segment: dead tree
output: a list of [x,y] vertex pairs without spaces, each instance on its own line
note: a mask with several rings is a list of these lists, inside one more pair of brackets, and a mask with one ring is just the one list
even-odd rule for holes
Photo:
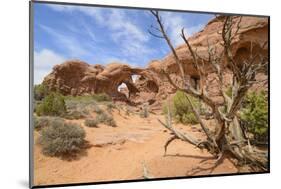
[[[181,32],[181,36],[186,45],[189,52],[191,53],[193,65],[197,72],[200,78],[200,84],[198,90],[188,83],[184,69],[179,57],[168,36],[158,11],[150,11],[156,20],[158,26],[151,26],[150,34],[156,37],[164,39],[172,52],[174,59],[179,69],[183,85],[177,85],[170,76],[166,70],[162,70],[169,82],[174,88],[187,94],[186,97],[192,108],[194,114],[198,120],[203,132],[206,136],[206,140],[202,141],[185,133],[185,135],[172,126],[171,115],[169,110],[166,123],[159,120],[161,124],[169,130],[174,135],[165,143],[165,153],[167,147],[173,140],[178,139],[185,141],[201,149],[206,149],[217,158],[217,164],[228,154],[232,157],[238,160],[239,164],[247,164],[254,170],[268,170],[268,162],[267,151],[262,151],[251,145],[248,140],[244,138],[244,131],[239,123],[238,112],[241,107],[241,103],[249,88],[256,82],[255,77],[258,72],[266,67],[268,63],[268,58],[264,57],[259,54],[253,54],[253,49],[252,44],[248,58],[243,59],[243,62],[236,62],[232,53],[232,43],[235,37],[239,34],[242,17],[235,18],[231,16],[220,17],[224,19],[222,30],[218,32],[222,38],[222,44],[223,50],[220,54],[215,47],[208,44],[208,59],[201,58],[197,53],[195,49],[193,49],[185,35],[183,27]],[[217,128],[215,133],[211,132],[201,117],[198,111],[192,103],[188,95],[198,98],[208,106],[212,111],[213,118],[215,119]],[[206,87],[207,77],[207,72],[203,69],[207,64],[211,65],[218,79],[219,85],[218,89],[224,100],[222,104],[213,100],[208,94]],[[232,73],[231,97],[227,95],[224,88],[224,77],[223,73],[225,69],[225,64]]]

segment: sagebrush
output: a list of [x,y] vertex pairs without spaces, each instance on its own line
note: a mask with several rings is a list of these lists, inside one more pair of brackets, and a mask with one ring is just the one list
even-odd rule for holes
[[51,122],[50,126],[42,129],[38,142],[42,147],[42,150],[45,155],[54,156],[68,155],[79,152],[83,147],[85,140],[84,140],[86,135],[84,130],[83,129],[83,128],[78,125],[71,123],[67,123],[65,122],[61,119],[56,119]]
[[86,117],[87,117],[87,113],[82,111],[76,110],[71,110],[73,111],[68,111],[67,114],[66,113],[64,117],[67,119],[73,120],[78,119],[82,119]]
[[85,126],[92,127],[97,127],[99,122],[97,121],[99,120],[93,119],[86,119],[84,122]]
[[33,117],[34,123],[34,129],[37,130],[41,130],[43,128],[50,126],[51,121],[55,118],[53,118],[48,116],[43,116],[39,117],[35,116]]
[[111,117],[113,116],[108,114],[104,112],[102,113],[97,115],[96,118],[96,119],[98,123],[103,123],[107,125],[115,127],[116,125],[116,123],[113,117]]

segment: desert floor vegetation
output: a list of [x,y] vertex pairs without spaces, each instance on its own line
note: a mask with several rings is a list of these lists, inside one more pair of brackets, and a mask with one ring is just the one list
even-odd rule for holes
[[[39,116],[34,113],[35,155],[35,174],[37,172],[36,183],[51,183],[55,184],[59,183],[77,181],[93,181],[92,178],[88,179],[87,175],[92,175],[98,181],[111,178],[142,179],[165,177],[172,174],[174,176],[189,176],[209,174],[249,172],[251,168],[244,165],[239,165],[238,161],[232,158],[226,158],[218,166],[215,158],[206,150],[199,150],[181,140],[175,141],[167,146],[165,146],[167,138],[172,136],[168,129],[162,126],[158,120],[167,120],[168,104],[170,105],[173,128],[185,133],[191,133],[204,141],[205,137],[202,133],[202,129],[197,122],[185,122],[180,120],[177,116],[182,109],[185,111],[192,113],[185,103],[181,103],[179,109],[176,110],[178,101],[185,100],[176,95],[170,98],[170,102],[164,101],[160,110],[155,113],[149,113],[148,116],[140,116],[144,111],[143,106],[139,110],[126,104],[116,104],[112,105],[104,102],[98,102],[87,97],[83,98],[65,98],[66,112],[75,111],[83,112],[84,117],[70,118],[64,115],[62,117],[54,116]],[[264,134],[268,128],[266,116],[267,114],[266,109],[267,103],[264,92],[256,93],[249,92],[241,110],[239,114],[245,126],[253,122],[257,123],[257,128],[247,130],[246,135],[253,144],[258,138],[258,142],[261,146],[266,139]],[[203,119],[211,133],[215,133],[216,128],[213,118]],[[124,167],[131,166],[132,164],[137,165],[130,174]],[[200,104],[199,100],[194,99],[195,103]],[[75,169],[71,168],[72,164],[76,164]],[[100,167],[98,171],[93,171],[96,167]],[[110,167],[115,167],[109,172]],[[170,166],[170,162],[173,162],[173,166]],[[57,175],[63,175],[66,177],[60,177]],[[253,95],[258,96],[253,99]],[[65,169],[70,169],[67,173]],[[49,162],[53,162],[51,166]],[[200,106],[195,105],[200,109]]]

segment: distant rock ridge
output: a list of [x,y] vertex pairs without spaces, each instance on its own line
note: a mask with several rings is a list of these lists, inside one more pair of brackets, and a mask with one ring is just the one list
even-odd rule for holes
[[[150,62],[146,68],[133,68],[126,64],[117,62],[111,63],[105,66],[98,64],[94,65],[78,60],[70,60],[58,65],[54,66],[53,71],[45,77],[43,83],[51,90],[58,91],[65,95],[82,95],[100,93],[105,93],[111,96],[114,100],[125,101],[137,105],[147,102],[156,106],[170,94],[175,93],[175,89],[169,84],[162,72],[164,70],[169,73],[176,83],[180,81],[178,68],[171,52],[161,60],[154,60]],[[241,22],[241,27],[239,35],[235,39],[232,45],[234,58],[238,60],[250,52],[251,44],[255,54],[257,52],[268,57],[268,46],[261,47],[268,39],[268,18],[244,16]],[[189,39],[191,45],[203,59],[208,57],[208,44],[216,49],[220,53],[223,49],[221,45],[222,41],[220,34],[217,32],[222,29],[223,23],[223,15],[210,21],[203,30],[193,35]],[[199,77],[192,64],[192,57],[184,43],[176,48],[180,60],[184,66],[184,72],[192,78],[195,86]],[[208,73],[208,91],[212,97],[218,100],[222,100],[216,89],[218,86],[211,66],[207,65],[205,67]],[[227,71],[224,73],[226,78],[225,85],[229,84],[232,75]],[[118,88],[123,83],[128,87],[118,92]],[[257,79],[263,79],[267,76],[261,73],[257,75]],[[137,80],[133,83],[132,75],[138,75]],[[267,85],[263,86],[267,90]]]

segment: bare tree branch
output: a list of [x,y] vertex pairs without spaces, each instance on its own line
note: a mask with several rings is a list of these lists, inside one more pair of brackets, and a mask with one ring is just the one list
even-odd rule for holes
[[176,136],[172,136],[169,140],[168,138],[168,142],[167,140],[164,146],[164,157],[166,154],[168,145],[173,141],[179,138]]
[[154,33],[150,30],[148,30],[149,34],[150,34],[154,37],[164,39],[164,37],[156,34]]
[[[207,141],[200,141],[187,134],[184,134],[172,127],[172,122],[170,113],[168,108],[168,119],[166,124],[159,120],[162,125],[172,132],[173,136],[164,144],[165,155],[169,144],[176,139],[180,139],[194,145],[199,148],[204,148],[218,157],[216,165],[222,160],[227,150],[239,161],[248,163],[263,170],[267,170],[267,161],[266,154],[258,152],[250,145],[247,142],[240,133],[244,133],[244,129],[240,125],[236,114],[241,107],[241,103],[248,90],[253,84],[257,83],[256,78],[257,73],[266,69],[268,64],[268,58],[258,53],[253,55],[253,43],[251,43],[249,58],[244,58],[241,60],[234,58],[232,49],[233,41],[240,33],[242,20],[242,17],[235,17],[231,16],[217,17],[217,19],[224,19],[221,32],[217,32],[222,36],[222,43],[223,51],[220,53],[217,52],[216,46],[211,46],[207,38],[208,50],[208,56],[207,60],[200,57],[197,53],[197,49],[192,47],[185,35],[183,28],[181,32],[181,37],[187,46],[192,58],[192,63],[200,78],[200,86],[198,91],[186,81],[183,66],[175,49],[166,33],[158,11],[150,11],[155,18],[160,28],[154,29],[160,33],[156,37],[165,39],[173,54],[175,61],[179,68],[183,84],[180,86],[175,83],[167,72],[163,70],[164,74],[171,85],[176,89],[197,98],[201,100],[212,109],[212,114],[216,122],[217,128],[216,134],[211,133],[207,126],[201,118],[200,114],[193,104],[189,96],[185,95],[190,105],[192,111],[199,123],[203,131],[207,137]],[[219,86],[219,91],[225,102],[219,103],[210,98],[207,91],[207,72],[205,69],[205,64],[210,64],[213,68],[216,74]],[[224,69],[228,68],[232,75],[231,96],[228,96],[224,90]],[[261,47],[263,50],[267,44],[266,42]],[[227,68],[224,63],[229,67]]]
[[168,45],[172,52],[174,57],[175,57],[176,64],[177,64],[180,70],[181,76],[184,82],[185,80],[185,76],[183,67],[180,61],[179,60],[178,56],[169,38],[166,33],[160,17],[158,11],[154,11],[152,10],[151,12],[156,19],[157,22],[159,26],[159,29],[161,32]]
[[169,130],[178,138],[182,140],[190,143],[196,146],[197,146],[197,145],[199,142],[197,140],[190,136],[186,134],[184,134],[172,127],[167,125],[168,124],[163,123],[159,118],[158,120],[163,126]]
[[198,112],[194,106],[192,102],[188,96],[186,94],[185,96],[191,106],[192,111],[199,123],[201,127],[207,136],[208,140],[215,142],[214,138],[207,127],[203,121],[200,117],[200,116]]

